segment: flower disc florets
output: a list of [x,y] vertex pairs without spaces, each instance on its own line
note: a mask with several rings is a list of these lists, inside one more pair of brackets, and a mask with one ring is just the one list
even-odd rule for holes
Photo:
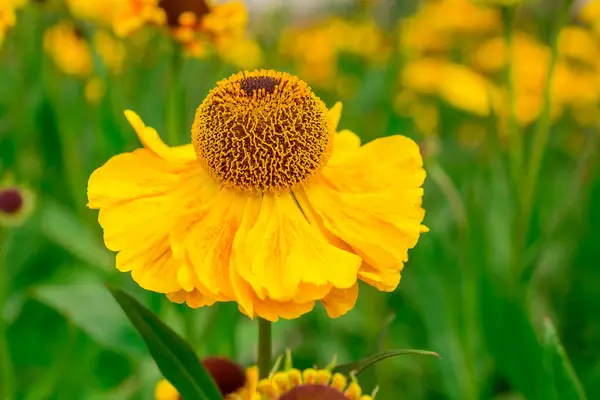
[[252,192],[275,193],[288,190],[305,181],[325,164],[329,155],[332,131],[328,127],[327,109],[323,102],[313,93],[306,83],[289,74],[273,71],[260,70],[251,72],[241,72],[219,82],[198,108],[192,130],[192,138],[197,155],[204,163],[209,173],[224,186]]

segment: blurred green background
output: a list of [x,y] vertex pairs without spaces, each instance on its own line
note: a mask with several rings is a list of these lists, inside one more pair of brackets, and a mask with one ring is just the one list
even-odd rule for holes
[[[112,156],[141,146],[122,112],[132,108],[170,144],[189,143],[194,112],[215,82],[241,69],[259,67],[288,71],[307,81],[330,108],[338,100],[345,102],[340,127],[355,131],[365,142],[397,132],[411,137],[421,144],[428,176],[425,186],[425,223],[430,229],[411,253],[398,290],[384,294],[364,285],[354,311],[331,321],[321,308],[294,321],[278,321],[273,327],[277,354],[290,347],[298,367],[328,364],[334,354],[344,363],[387,349],[416,348],[438,351],[442,358],[408,356],[385,360],[360,377],[365,392],[380,387],[377,399],[565,399],[600,398],[600,180],[598,160],[600,81],[600,6],[563,0],[531,2],[520,6],[476,5],[466,0],[394,1],[351,1],[292,3],[254,1],[246,3],[250,16],[242,48],[215,43],[200,57],[187,56],[166,30],[149,25],[122,39],[103,23],[57,1],[1,0],[0,12],[0,109],[0,183],[28,188],[35,196],[35,211],[18,227],[2,227],[0,263],[2,288],[0,308],[6,342],[2,371],[17,399],[151,399],[159,373],[138,335],[104,287],[105,282],[127,289],[191,342],[200,355],[229,355],[245,366],[256,362],[256,323],[239,314],[235,303],[194,310],[168,302],[162,295],[142,291],[130,278],[114,269],[114,255],[104,248],[96,212],[85,208],[88,175]],[[71,27],[56,35],[48,34],[56,26]],[[97,39],[100,31],[110,39]]]

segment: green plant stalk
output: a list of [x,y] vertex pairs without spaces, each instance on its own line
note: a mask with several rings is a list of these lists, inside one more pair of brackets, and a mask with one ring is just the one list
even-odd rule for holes
[[182,90],[180,84],[180,78],[183,65],[183,52],[179,45],[174,43],[168,72],[169,76],[167,91],[166,116],[167,130],[167,137],[168,145],[172,146],[179,145],[182,129],[182,111],[183,106],[182,101]]
[[4,317],[5,306],[8,295],[8,275],[5,263],[5,240],[6,234],[4,230],[0,227],[0,366],[1,370],[0,375],[0,399],[5,400],[12,400],[14,395],[14,378],[12,362],[11,361],[7,338],[7,324]]
[[271,322],[258,317],[259,330],[258,339],[258,365],[260,378],[264,378],[268,376],[271,367],[272,353],[272,339]]
[[[571,6],[574,0],[565,0],[559,10],[553,29],[550,40],[550,44],[551,50],[549,64],[544,84],[543,105],[540,117],[535,127],[529,162],[524,181],[520,206],[518,212],[518,219],[521,223],[516,232],[518,243],[522,251],[525,247],[525,243],[530,226],[533,202],[544,155],[546,150],[551,124],[551,90],[552,78],[556,68],[558,56],[558,38],[562,28],[569,18]],[[522,272],[520,267],[515,270],[515,278],[520,280]]]
[[507,89],[508,111],[508,131],[510,152],[509,156],[510,168],[510,173],[513,180],[514,187],[518,189],[523,169],[524,148],[523,137],[517,123],[515,110],[516,96],[516,87],[512,68],[514,29],[514,24],[516,17],[517,7],[502,7],[502,13],[503,21],[506,65],[504,71],[504,77]]

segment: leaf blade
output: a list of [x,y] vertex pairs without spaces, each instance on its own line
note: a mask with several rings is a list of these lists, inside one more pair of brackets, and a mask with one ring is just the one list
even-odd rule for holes
[[549,371],[557,398],[564,399],[569,399],[586,400],[586,395],[584,390],[561,343],[555,328],[552,322],[549,318],[545,318],[544,323],[544,347],[546,366]]
[[195,354],[189,344],[170,328],[159,320],[153,313],[128,294],[118,289],[109,287],[111,293],[144,340],[161,373],[175,386],[183,398],[203,400],[223,400],[213,380]]

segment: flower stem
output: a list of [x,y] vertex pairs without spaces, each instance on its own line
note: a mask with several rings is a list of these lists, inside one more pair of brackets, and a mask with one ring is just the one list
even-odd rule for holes
[[271,367],[272,349],[272,341],[271,322],[260,318],[258,320],[259,325],[258,362],[259,374],[260,378],[264,378],[268,376]]
[[503,7],[502,12],[504,31],[505,57],[506,64],[505,69],[505,82],[507,89],[508,117],[508,131],[510,151],[509,157],[510,165],[510,173],[513,180],[513,184],[515,188],[519,188],[519,180],[522,173],[524,152],[523,138],[519,130],[516,118],[516,88],[512,69],[513,61],[514,24],[516,19],[517,7]]
[[5,400],[13,400],[13,370],[7,338],[7,324],[4,317],[5,306],[8,295],[8,274],[4,263],[5,257],[5,249],[4,244],[5,232],[0,227],[0,369],[0,399]]

